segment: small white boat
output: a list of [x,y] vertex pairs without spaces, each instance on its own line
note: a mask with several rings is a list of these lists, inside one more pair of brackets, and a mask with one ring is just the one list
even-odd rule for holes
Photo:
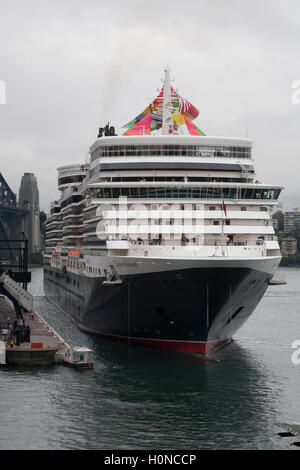
[[64,362],[68,365],[72,367],[83,369],[87,369],[93,368],[93,364],[92,355],[93,351],[90,349],[86,347],[76,347],[72,348],[70,347],[65,350],[67,351],[66,352],[64,358]]

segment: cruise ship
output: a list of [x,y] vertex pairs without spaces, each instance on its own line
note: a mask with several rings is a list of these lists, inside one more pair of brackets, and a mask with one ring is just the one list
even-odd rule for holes
[[245,138],[207,136],[193,122],[199,113],[198,109],[180,95],[171,85],[170,72],[167,68],[160,93],[146,109],[124,127],[122,134],[116,135],[114,127],[109,125],[99,129],[98,137],[89,149],[89,158],[86,163],[60,166],[58,170],[59,200],[53,202],[47,221],[47,246],[44,256],[44,287],[46,296],[68,314],[78,327],[88,332],[122,340],[190,352],[206,354],[227,343],[250,316],[263,296],[282,258],[270,215],[277,204],[282,187],[260,183],[255,172],[251,139]]

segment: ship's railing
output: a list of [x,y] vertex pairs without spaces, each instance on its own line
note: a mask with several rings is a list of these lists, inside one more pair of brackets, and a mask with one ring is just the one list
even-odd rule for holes
[[[131,256],[164,257],[197,257],[214,257],[225,256],[242,257],[246,256],[253,257],[264,257],[268,254],[265,246],[257,245],[251,244],[253,245],[231,246],[225,245],[209,246],[200,244],[198,245],[188,244],[183,246],[179,245],[174,246],[170,245],[151,246],[147,245],[138,245],[134,246],[130,245],[126,255]],[[124,254],[121,246],[118,254]],[[116,250],[119,249],[116,245]]]
[[181,156],[210,157],[245,158],[251,159],[251,147],[237,147],[215,146],[176,145],[125,145],[123,146],[99,146],[92,154],[92,161],[100,157],[146,156]]
[[145,246],[163,246],[167,247],[178,246],[233,246],[261,246],[264,244],[264,240],[260,239],[254,240],[246,240],[242,241],[238,240],[229,240],[224,237],[224,240],[211,238],[212,239],[199,239],[195,238],[189,239],[187,238],[177,241],[181,244],[174,244],[174,241],[170,240],[161,240],[157,238],[153,238],[149,240],[145,240],[141,238],[135,239],[123,239],[120,241],[127,241],[130,246],[136,246],[140,245]]
[[123,183],[121,186],[120,183],[105,183],[93,183],[89,185],[89,191],[92,198],[97,199],[117,199],[124,196],[134,199],[183,199],[186,201],[189,199],[214,199],[257,200],[277,200],[280,194],[282,188],[275,186],[269,187],[252,183],[245,187],[239,186],[233,183],[193,183],[185,183],[169,182],[165,183],[161,182],[139,182]]

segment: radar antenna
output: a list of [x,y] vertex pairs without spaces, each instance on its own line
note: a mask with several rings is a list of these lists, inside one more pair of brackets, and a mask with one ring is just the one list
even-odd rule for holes
[[167,135],[165,134],[169,134],[170,127],[172,118],[171,93],[170,67],[169,65],[165,70],[165,74],[163,92],[163,102],[162,125],[162,134]]

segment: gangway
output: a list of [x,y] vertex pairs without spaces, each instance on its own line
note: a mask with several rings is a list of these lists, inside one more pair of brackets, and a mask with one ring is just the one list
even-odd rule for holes
[[0,277],[0,282],[4,289],[4,293],[9,294],[8,297],[15,303],[15,301],[28,312],[33,312],[33,296],[16,282],[7,274],[3,273]]

